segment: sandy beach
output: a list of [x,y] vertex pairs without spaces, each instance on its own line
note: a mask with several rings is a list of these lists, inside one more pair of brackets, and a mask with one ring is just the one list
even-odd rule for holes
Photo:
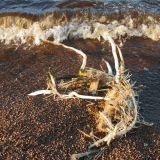
[[[96,132],[96,126],[94,117],[88,112],[87,107],[88,101],[76,99],[68,100],[57,100],[50,96],[45,96],[29,97],[28,94],[38,89],[44,89],[47,87],[46,82],[49,67],[55,75],[58,76],[77,73],[81,63],[79,57],[72,51],[56,46],[45,44],[39,46],[29,47],[24,45],[19,47],[11,46],[6,47],[3,43],[0,46],[0,113],[1,117],[0,124],[0,159],[12,160],[19,159],[29,159],[60,160],[64,159],[68,160],[72,154],[86,151],[88,146],[93,142],[92,139],[86,137],[78,131],[81,130],[89,133],[92,131]],[[155,123],[151,127],[143,125],[138,125],[138,127],[130,131],[126,136],[120,137],[114,140],[109,147],[108,146],[100,159],[109,160],[156,160],[160,159],[159,155],[160,137],[160,120],[159,116],[160,110],[159,105],[160,101],[159,97],[160,83],[160,53],[160,49],[158,43],[150,40],[137,38],[129,40],[122,49],[124,56],[126,66],[132,74],[133,81],[137,81],[136,87],[141,90],[139,99],[140,111],[146,121]],[[107,43],[103,45],[95,40],[79,40],[72,42],[64,42],[84,51],[88,57],[88,61],[87,66],[100,69],[100,66],[102,58],[111,59],[111,55]]]

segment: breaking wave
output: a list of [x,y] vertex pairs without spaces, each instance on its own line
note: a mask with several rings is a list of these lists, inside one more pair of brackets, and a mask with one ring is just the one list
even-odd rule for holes
[[155,41],[160,41],[160,16],[153,14],[147,14],[140,11],[114,12],[115,13],[102,12],[98,11],[98,12],[88,9],[79,10],[68,10],[62,11],[58,10],[54,12],[50,12],[38,15],[36,14],[17,12],[19,13],[0,13],[0,41],[6,44],[13,43],[18,44],[22,44],[30,42],[36,45],[40,45],[42,41],[47,40],[53,40],[56,42],[61,42],[68,39],[75,39],[79,38],[86,39],[88,38],[93,39],[102,39],[106,40],[106,36],[108,33],[115,39],[120,40],[122,44],[127,38],[134,37],[138,37],[149,38]]

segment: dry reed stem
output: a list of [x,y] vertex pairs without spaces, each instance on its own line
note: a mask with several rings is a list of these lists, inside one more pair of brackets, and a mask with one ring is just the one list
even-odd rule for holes
[[77,49],[73,47],[69,46],[66,45],[61,43],[49,41],[50,40],[46,40],[43,42],[49,43],[55,45],[61,46],[67,49],[69,49],[75,51],[77,55],[78,54],[81,55],[83,59],[82,60],[82,64],[80,68],[80,69],[84,70],[86,66],[87,61],[87,57],[85,53],[80,50]]

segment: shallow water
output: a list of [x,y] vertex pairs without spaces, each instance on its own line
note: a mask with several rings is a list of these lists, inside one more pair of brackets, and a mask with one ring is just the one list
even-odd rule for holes
[[48,11],[52,11],[58,8],[79,8],[86,7],[84,8],[92,7],[97,8],[102,10],[111,9],[111,10],[121,8],[125,9],[139,9],[152,13],[160,13],[160,2],[159,0],[155,0],[151,2],[150,0],[105,0],[77,0],[73,1],[69,0],[65,1],[67,0],[19,0],[13,1],[9,0],[5,0],[1,2],[0,5],[1,12],[5,12],[8,11],[8,12],[12,11],[17,12],[15,11],[27,12],[40,13]]
[[140,108],[140,112],[142,116],[143,116],[146,121],[155,123],[155,124],[160,122],[160,111],[159,107],[160,101],[160,67],[158,68],[157,68],[141,71],[134,73],[132,78],[138,82],[136,83],[143,85],[143,89],[139,95],[139,99],[140,105],[139,103]]

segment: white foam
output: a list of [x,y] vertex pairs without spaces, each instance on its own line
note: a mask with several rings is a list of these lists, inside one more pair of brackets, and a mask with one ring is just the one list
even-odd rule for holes
[[160,22],[158,22],[151,17],[148,17],[148,21],[147,24],[139,24],[135,27],[135,19],[133,19],[129,16],[124,19],[120,21],[120,22],[116,20],[111,22],[107,24],[103,24],[95,22],[74,22],[76,21],[69,22],[64,25],[59,25],[51,27],[53,28],[41,29],[43,28],[40,23],[36,22],[32,24],[29,28],[22,28],[15,26],[14,25],[7,28],[3,27],[0,26],[0,41],[2,41],[8,44],[12,42],[19,44],[21,43],[25,43],[30,39],[32,38],[33,42],[33,44],[38,45],[40,45],[43,40],[47,40],[50,36],[51,37],[53,38],[55,42],[63,42],[64,40],[71,39],[76,39],[81,38],[85,39],[87,38],[96,39],[97,37],[100,41],[101,37],[105,40],[107,39],[107,35],[108,33],[115,39],[125,36],[130,37],[136,36],[137,37],[146,37],[156,41],[160,40]]

